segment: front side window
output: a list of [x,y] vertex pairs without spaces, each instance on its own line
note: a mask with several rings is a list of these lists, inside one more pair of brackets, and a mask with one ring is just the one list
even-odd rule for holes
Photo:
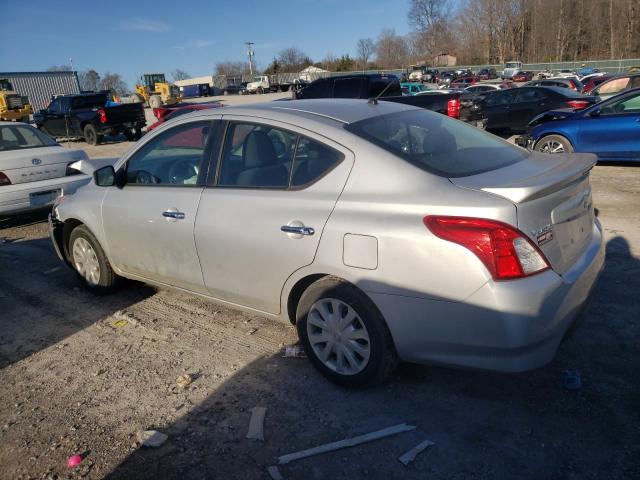
[[61,113],[61,101],[59,98],[52,101],[49,106],[48,109],[51,113]]
[[609,103],[601,108],[601,114],[605,115],[616,114],[623,114],[627,113],[636,114],[640,113],[640,94],[636,94],[636,95],[617,100],[614,102]]
[[16,150],[41,147],[52,146],[57,145],[54,139],[32,127],[23,125],[0,126],[0,151]]
[[164,132],[142,146],[129,160],[127,164],[127,185],[151,185],[188,186],[197,185],[200,172],[203,162],[204,151],[211,128],[211,122],[201,121],[176,126]]
[[327,146],[292,132],[262,124],[231,122],[227,130],[217,185],[224,187],[257,188],[274,188],[283,189],[304,187],[317,180],[343,159],[342,154]]
[[331,93],[330,85],[330,81],[326,79],[320,79],[311,83],[302,89],[298,97],[302,99],[309,98],[326,98],[330,97]]
[[422,169],[441,176],[450,177],[458,177],[472,175],[504,167],[525,159],[528,153],[517,147],[467,124],[453,120],[443,115],[423,110],[416,110],[374,117],[351,124],[344,128],[362,137]]

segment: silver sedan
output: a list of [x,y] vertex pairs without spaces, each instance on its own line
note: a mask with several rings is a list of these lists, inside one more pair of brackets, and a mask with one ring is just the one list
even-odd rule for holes
[[[594,215],[589,177],[596,157],[586,154],[556,156],[529,152],[446,116],[401,104],[352,100],[302,100],[202,111],[169,122],[145,137],[121,160],[93,171],[94,182],[57,201],[51,219],[51,237],[60,257],[72,267],[92,290],[111,290],[122,277],[175,288],[267,316],[293,322],[310,360],[327,378],[345,385],[364,385],[384,381],[400,360],[519,372],[550,362],[563,336],[585,304],[604,263],[601,226]],[[90,174],[95,165],[81,162],[75,167]]]
[[64,148],[53,139],[30,125],[16,122],[0,122],[0,216],[10,216],[32,210],[50,207],[59,195],[72,193],[79,185],[88,183],[90,179],[76,170],[69,168],[69,165],[79,160],[85,160],[89,157],[81,150]]

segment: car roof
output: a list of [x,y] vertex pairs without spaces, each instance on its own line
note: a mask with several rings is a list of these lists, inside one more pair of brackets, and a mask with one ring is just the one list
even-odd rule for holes
[[23,122],[5,121],[0,121],[0,126],[9,126],[13,125],[16,126],[16,125],[23,126],[29,126],[33,128],[35,128],[33,126]]
[[[405,111],[420,110],[420,108],[399,103],[381,100],[376,103],[370,103],[366,100],[356,99],[334,99],[286,100],[235,106],[224,106],[223,115],[243,115],[259,117],[267,115],[272,119],[293,122],[302,117],[325,123],[327,119],[345,124],[353,123],[373,117]],[[189,115],[220,115],[220,110],[202,110]]]

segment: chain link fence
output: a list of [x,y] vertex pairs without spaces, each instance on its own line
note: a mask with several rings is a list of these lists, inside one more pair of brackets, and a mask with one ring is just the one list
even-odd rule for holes
[[[607,60],[597,60],[566,62],[528,63],[522,64],[522,70],[535,72],[567,70],[576,71],[580,69],[583,64],[592,68],[597,69],[601,72],[616,73],[626,72],[632,67],[640,67],[640,58],[635,59]],[[311,72],[307,73],[295,72],[281,73],[276,75],[279,84],[295,84],[302,80],[309,82],[322,78],[353,74],[386,74],[399,76],[409,72],[409,67],[399,69],[346,71],[340,72]],[[249,75],[243,75],[231,76],[219,75],[213,77],[213,88],[224,89],[231,85],[239,85],[243,82],[250,82],[254,79]],[[475,72],[485,68],[494,68],[498,74],[504,69],[504,64],[485,64],[481,65],[461,65],[453,67],[432,67],[442,69],[469,69]]]

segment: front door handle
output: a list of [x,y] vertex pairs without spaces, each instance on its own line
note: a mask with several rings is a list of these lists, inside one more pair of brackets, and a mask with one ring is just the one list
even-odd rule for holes
[[168,219],[170,219],[181,220],[185,218],[185,213],[177,211],[167,210],[169,211],[166,211],[162,212],[162,216]]
[[315,231],[312,227],[298,226],[288,225],[284,225],[280,227],[282,232],[309,236],[314,235]]

